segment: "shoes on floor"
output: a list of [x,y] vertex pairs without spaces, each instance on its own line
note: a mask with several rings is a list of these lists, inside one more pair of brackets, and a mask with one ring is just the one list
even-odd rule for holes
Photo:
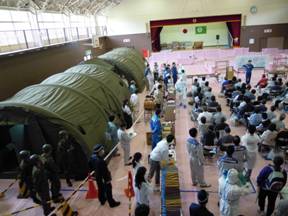
[[201,184],[200,187],[202,188],[206,188],[211,187],[211,184]]
[[196,186],[198,185],[198,183],[194,183],[191,185]]
[[109,206],[112,208],[119,206],[121,203],[118,201],[116,201]]
[[160,185],[155,185],[153,191],[156,192],[160,192]]

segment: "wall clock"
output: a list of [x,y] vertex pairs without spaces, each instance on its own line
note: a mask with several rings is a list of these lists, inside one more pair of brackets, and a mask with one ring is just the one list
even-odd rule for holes
[[252,14],[256,14],[257,12],[257,7],[254,5],[250,7],[250,13]]

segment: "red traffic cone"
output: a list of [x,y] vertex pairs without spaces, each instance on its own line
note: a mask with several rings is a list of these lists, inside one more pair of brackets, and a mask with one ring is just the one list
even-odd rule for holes
[[133,181],[131,171],[129,171],[128,174],[128,188],[124,189],[124,191],[125,195],[129,198],[134,197],[135,195],[133,187],[133,183],[132,183]]
[[89,173],[88,182],[88,189],[85,199],[93,199],[98,198],[98,192],[94,184],[94,181],[91,175]]

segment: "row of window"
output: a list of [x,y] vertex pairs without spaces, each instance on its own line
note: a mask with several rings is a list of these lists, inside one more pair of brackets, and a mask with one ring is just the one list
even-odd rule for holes
[[0,10],[0,53],[5,53],[18,50],[40,47],[49,45],[90,38],[94,35],[104,35],[107,33],[105,19],[102,17],[75,15],[69,15],[53,13],[33,13],[28,11]]

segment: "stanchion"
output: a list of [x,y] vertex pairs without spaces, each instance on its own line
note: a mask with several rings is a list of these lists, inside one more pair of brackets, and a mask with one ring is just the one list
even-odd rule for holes
[[133,182],[131,171],[128,171],[128,189],[127,187],[124,191],[125,195],[129,198],[129,200],[128,215],[131,216],[132,214],[132,205],[131,198],[135,196],[135,194],[133,188],[132,182]]
[[5,193],[16,183],[18,179],[16,178],[13,182],[9,184],[7,188],[1,192],[0,193],[0,198],[4,198],[5,197]]

